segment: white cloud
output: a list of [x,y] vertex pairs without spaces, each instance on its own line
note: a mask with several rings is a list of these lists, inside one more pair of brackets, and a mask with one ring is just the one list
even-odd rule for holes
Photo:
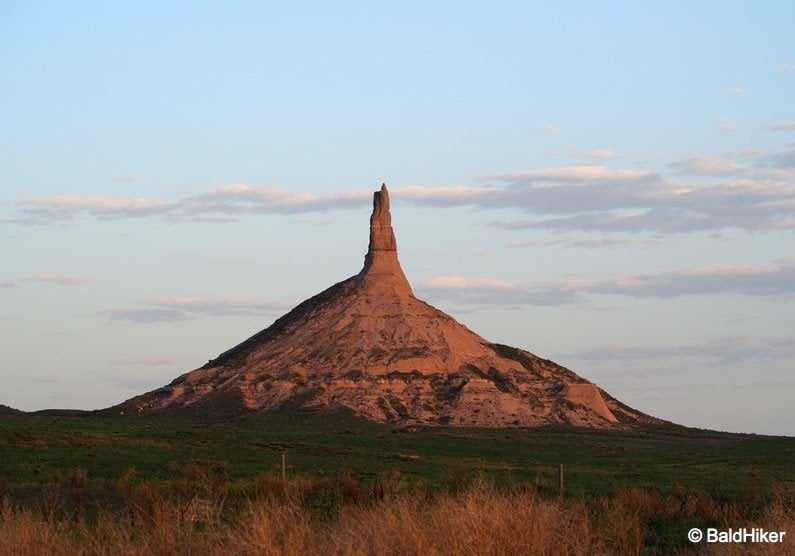
[[548,135],[554,135],[558,133],[560,129],[556,126],[551,124],[547,124],[538,128],[538,132]]
[[701,156],[673,162],[669,166],[682,174],[695,175],[722,176],[741,173],[745,171],[743,167],[731,161],[725,160],[717,156]]
[[84,284],[88,282],[89,278],[79,275],[45,272],[40,272],[31,277],[30,280],[38,282],[69,286]]
[[795,64],[793,63],[786,63],[781,66],[782,70],[786,72],[795,72]]

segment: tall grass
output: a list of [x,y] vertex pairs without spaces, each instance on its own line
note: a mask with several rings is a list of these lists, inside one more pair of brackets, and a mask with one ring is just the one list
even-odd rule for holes
[[[263,475],[252,483],[226,483],[221,471],[186,467],[181,478],[169,484],[133,483],[131,473],[114,484],[93,483],[83,472],[74,472],[50,490],[17,502],[7,495],[0,503],[0,554],[39,555],[255,554],[259,555],[352,554],[372,555],[515,554],[663,554],[692,550],[685,533],[691,527],[735,528],[754,525],[795,535],[795,489],[780,490],[762,504],[751,505],[748,500],[728,501],[713,493],[679,490],[667,495],[655,489],[627,488],[611,498],[564,500],[542,485],[499,488],[477,479],[442,491],[433,491],[397,473],[386,474],[367,486],[350,473],[317,480],[295,477],[284,482],[277,475]],[[746,554],[795,554],[795,539],[789,537],[785,544],[706,547],[715,553]]]

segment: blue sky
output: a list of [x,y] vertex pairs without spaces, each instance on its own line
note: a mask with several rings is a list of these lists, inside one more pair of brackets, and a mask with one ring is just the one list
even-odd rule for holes
[[790,2],[610,3],[309,3],[182,3],[2,2],[0,14],[0,335],[3,339],[0,402],[24,409],[51,407],[100,408],[168,382],[266,326],[297,303],[361,269],[372,193],[384,180],[390,185],[401,262],[417,294],[491,340],[516,345],[568,366],[634,407],[685,425],[736,431],[795,435],[795,325],[795,41],[790,30],[795,8]]

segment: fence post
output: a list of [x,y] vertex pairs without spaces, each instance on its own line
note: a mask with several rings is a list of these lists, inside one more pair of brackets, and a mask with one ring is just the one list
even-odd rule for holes
[[283,450],[281,453],[281,475],[283,490],[286,496],[287,490],[286,464],[286,452]]

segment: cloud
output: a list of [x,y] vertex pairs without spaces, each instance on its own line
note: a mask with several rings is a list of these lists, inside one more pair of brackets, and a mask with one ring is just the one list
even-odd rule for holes
[[548,183],[552,182],[563,183],[586,182],[619,182],[655,180],[660,176],[651,172],[625,169],[612,170],[598,165],[586,166],[562,167],[519,172],[513,172],[499,174],[493,177],[501,182],[537,182]]
[[635,297],[650,297],[667,298],[701,294],[738,294],[756,296],[774,296],[795,294],[795,262],[785,261],[773,265],[754,267],[722,267],[698,269],[687,269],[656,273],[625,275],[610,279],[582,283],[574,287],[582,293],[597,293],[621,295]]
[[322,197],[303,192],[295,192],[276,187],[268,186],[256,187],[244,184],[231,184],[214,189],[207,193],[183,199],[176,205],[174,213],[178,215],[215,214],[269,213],[278,214],[292,214],[308,212],[321,212],[335,209],[361,207],[372,199],[372,191],[367,190],[348,191]]
[[[743,157],[743,165],[718,156],[700,156],[672,162],[670,175],[637,168],[611,168],[597,164],[534,169],[502,173],[481,178],[479,185],[426,186],[409,185],[391,188],[393,199],[423,207],[471,207],[484,210],[523,211],[531,217],[514,221],[494,220],[493,225],[507,229],[543,228],[555,230],[689,233],[696,231],[735,228],[752,231],[795,229],[795,174],[791,150]],[[372,189],[366,188],[320,195],[268,186],[230,184],[171,202],[155,199],[67,196],[41,197],[12,204],[20,214],[5,220],[41,224],[86,215],[102,219],[159,217],[172,221],[228,222],[249,214],[280,214],[294,217],[337,210],[364,209],[372,203]],[[693,182],[692,177],[713,177],[709,183]]]
[[576,359],[593,362],[628,361],[682,357],[706,358],[716,365],[732,364],[751,360],[762,361],[789,359],[795,357],[795,336],[724,336],[703,341],[680,344],[665,344],[650,346],[626,346],[618,345],[587,349],[557,356],[569,359]]
[[112,321],[128,321],[140,323],[169,322],[183,320],[189,318],[188,314],[182,311],[178,310],[155,307],[150,308],[118,310],[111,310],[106,313]]
[[795,169],[795,149],[784,151],[761,157],[756,160],[756,165],[760,167],[780,169]]
[[786,63],[781,66],[782,71],[788,72],[795,73],[795,64],[791,63]]
[[529,238],[529,239],[511,241],[506,243],[504,247],[511,248],[516,248],[535,247],[546,244],[538,239]]
[[282,302],[265,302],[242,298],[220,299],[210,299],[198,296],[179,296],[153,300],[145,303],[148,307],[133,309],[110,310],[104,313],[112,320],[142,323],[165,322],[170,322],[199,317],[232,316],[274,316],[286,311],[293,306]]
[[141,177],[137,175],[133,174],[127,174],[129,175],[124,175],[117,177],[115,181],[119,183],[128,183],[137,181],[141,179]]
[[641,298],[660,298],[664,299],[694,295],[730,294],[766,297],[795,296],[795,261],[784,261],[773,265],[754,267],[727,267],[684,269],[656,273],[626,274],[600,279],[573,279],[527,286],[512,284],[498,279],[475,279],[458,276],[441,276],[422,282],[417,289],[430,298],[466,305],[554,305],[580,303],[589,295],[599,294]]
[[567,244],[573,247],[591,249],[595,249],[607,247],[612,247],[634,245],[636,242],[632,240],[621,238],[601,238],[599,239],[584,239],[571,241]]
[[516,286],[504,281],[495,279],[475,279],[458,276],[440,276],[428,280],[423,283],[423,287],[430,288],[474,289],[483,288],[492,289],[512,289]]
[[733,120],[726,118],[719,118],[716,120],[716,124],[720,130],[725,132],[732,131],[736,129],[736,124]]
[[750,93],[747,89],[740,87],[729,87],[721,90],[721,95],[726,96],[746,96]]
[[745,168],[731,161],[724,160],[717,156],[702,156],[679,161],[672,162],[669,166],[681,174],[693,175],[722,176],[738,174],[744,172]]
[[17,286],[12,282],[0,282],[0,289],[11,288],[13,288]]
[[[532,238],[528,239],[505,242],[504,246],[508,248],[519,248],[534,247],[548,245],[564,245],[569,247],[591,249],[607,248],[621,246],[637,245],[639,241],[623,238],[607,238],[572,240],[559,240],[546,242]],[[644,240],[642,244],[649,245],[655,243],[653,240]]]
[[110,364],[115,365],[142,367],[154,367],[167,366],[171,367],[184,364],[187,360],[183,358],[165,357],[142,357],[144,358],[124,359],[114,359],[109,361]]
[[[564,168],[499,175],[498,179],[509,181],[506,187],[478,200],[477,206],[522,209],[535,216],[529,219],[509,221],[502,219],[493,220],[490,224],[506,229],[549,229],[591,231],[661,232],[680,233],[727,228],[751,230],[794,228],[795,212],[795,172],[764,168],[758,163],[752,163],[750,168],[738,176],[716,176],[722,180],[711,184],[698,184],[672,180],[655,173],[630,170],[610,170],[599,167]],[[693,159],[680,163],[680,168],[702,172],[725,173],[736,170],[719,159]],[[787,153],[769,156],[763,163],[785,166],[789,160]]]
[[443,276],[430,279],[420,284],[417,289],[424,296],[436,302],[445,301],[463,305],[484,305],[517,306],[525,305],[542,306],[568,304],[577,302],[576,293],[561,288],[521,287],[496,279],[475,279],[458,276]]
[[585,153],[587,157],[595,160],[604,161],[612,159],[614,155],[610,149],[598,149]]
[[34,223],[39,223],[70,219],[81,214],[87,214],[102,219],[149,216],[156,214],[163,214],[169,211],[169,205],[158,199],[138,198],[129,198],[97,196],[62,195],[60,196],[38,197],[19,203],[27,220]]
[[772,131],[789,132],[795,131],[795,120],[788,120],[790,121],[785,121],[773,123],[766,125],[765,128]]
[[554,135],[558,133],[560,129],[556,126],[551,124],[545,124],[547,125],[540,126],[538,129],[539,132],[548,135]]
[[86,283],[90,280],[84,276],[67,274],[44,272],[40,272],[30,278],[28,280],[45,283],[49,283],[66,286],[72,286]]

